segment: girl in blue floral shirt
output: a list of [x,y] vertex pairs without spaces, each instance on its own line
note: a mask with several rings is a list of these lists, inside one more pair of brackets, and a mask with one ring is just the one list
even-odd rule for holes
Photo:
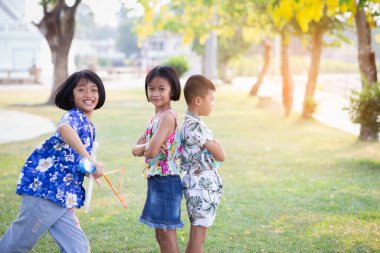
[[91,121],[92,111],[102,107],[105,101],[105,91],[102,81],[94,72],[86,70],[73,73],[57,90],[55,102],[58,107],[67,111],[59,122],[57,132],[36,148],[27,160],[22,169],[18,180],[16,193],[22,196],[21,205],[17,219],[10,226],[0,240],[0,246],[1,252],[27,252],[31,250],[38,240],[46,231],[50,233],[60,248],[61,252],[89,252],[89,243],[72,208],[79,208],[84,204],[85,196],[85,191],[82,185],[85,176],[78,167],[81,158],[88,158],[96,168],[94,175],[95,180],[103,175],[103,165],[90,157],[96,134],[95,128]]

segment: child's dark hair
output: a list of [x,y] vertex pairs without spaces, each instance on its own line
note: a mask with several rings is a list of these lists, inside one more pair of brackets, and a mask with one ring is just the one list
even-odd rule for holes
[[184,94],[186,102],[189,105],[195,97],[200,97],[204,98],[207,94],[209,90],[213,90],[214,91],[216,90],[215,85],[208,79],[202,75],[193,75],[189,77],[189,78],[186,82],[184,88]]
[[58,88],[56,92],[55,103],[57,107],[66,110],[70,110],[75,107],[73,95],[73,91],[77,84],[83,80],[92,82],[96,85],[98,89],[99,99],[95,109],[98,109],[102,107],[105,101],[105,91],[103,83],[99,76],[91,70],[81,70],[70,75]]
[[180,83],[179,76],[177,72],[174,67],[168,66],[159,66],[161,65],[154,67],[147,75],[145,81],[145,91],[147,100],[150,102],[148,96],[148,86],[151,81],[156,77],[159,77],[164,79],[167,80],[171,87],[172,97],[171,95],[171,100],[176,101],[180,100],[181,88]]

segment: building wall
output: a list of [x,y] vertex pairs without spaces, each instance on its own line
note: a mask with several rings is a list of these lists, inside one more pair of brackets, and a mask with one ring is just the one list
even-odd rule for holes
[[41,68],[42,64],[41,51],[41,43],[43,39],[37,29],[30,23],[25,20],[24,15],[24,0],[18,0],[13,1],[9,0],[2,0],[0,4],[0,69],[19,71],[27,71],[30,67],[35,66]]
[[142,43],[141,52],[141,66],[142,70],[147,71],[157,65],[161,64],[165,61],[171,57],[176,56],[183,56],[188,59],[190,70],[184,75],[198,74],[202,73],[202,64],[201,57],[192,52],[192,45],[183,45],[181,36],[174,34],[163,32],[158,32],[147,39]]

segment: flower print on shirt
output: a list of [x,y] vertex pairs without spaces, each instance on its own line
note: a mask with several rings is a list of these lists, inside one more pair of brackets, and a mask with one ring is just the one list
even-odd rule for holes
[[41,180],[40,182],[37,178],[35,178],[33,183],[30,184],[29,187],[31,189],[34,191],[36,191],[42,184]]
[[181,170],[185,172],[183,179],[184,187],[208,190],[219,191],[221,192],[222,188],[221,179],[214,170],[218,168],[218,163],[207,149],[203,147],[206,143],[213,140],[213,133],[203,122],[200,118],[189,111],[186,111],[181,131],[181,139],[183,148],[181,158]]
[[66,203],[65,203],[67,208],[71,208],[77,206],[77,196],[78,195],[67,192],[66,195]]
[[69,154],[65,156],[65,160],[68,162],[74,162],[75,156],[74,154]]
[[[181,147],[181,142],[179,132],[176,124],[174,131],[166,138],[163,148],[156,157],[149,159],[145,161],[148,165],[146,169],[145,173],[150,176],[158,175],[162,176],[171,175],[180,175],[180,169],[176,162],[176,160],[180,157]],[[157,117],[153,117],[149,123],[145,132],[145,137],[148,143],[152,137],[157,130],[159,125],[159,121],[160,117],[155,116]],[[171,110],[167,111],[171,113],[176,117],[175,113]]]
[[[78,167],[80,159],[80,155],[69,145],[66,142],[57,129],[54,135],[49,138],[35,149],[24,164],[17,183],[16,194],[25,194],[46,199],[64,207],[70,208],[74,207],[79,208],[84,204],[85,189],[82,185],[84,177],[84,174],[79,171]],[[88,153],[90,153],[96,136],[96,130],[93,125],[80,110],[73,108],[65,113],[57,125],[67,124],[75,130]]]
[[21,183],[21,179],[22,179],[24,175],[25,174],[21,172],[18,178],[17,184],[20,184]]
[[85,148],[87,148],[91,145],[90,138],[88,138],[86,139],[84,144]]
[[54,162],[52,158],[53,158],[55,157],[50,157],[46,159],[43,158],[39,160],[39,163],[36,169],[41,172],[45,172],[50,168],[53,166],[53,162]]
[[70,173],[66,174],[66,175],[63,179],[64,182],[66,182],[66,186],[70,184],[73,180],[73,175]]
[[44,142],[40,143],[36,148],[38,150],[42,149],[43,147]]
[[55,149],[53,150],[60,151],[64,148],[65,148],[65,144],[63,143],[56,143],[53,148]]
[[50,180],[51,182],[56,180],[57,179],[58,171],[53,172],[55,173],[50,173],[49,176],[50,176]]
[[57,193],[55,197],[57,198],[57,199],[62,201],[64,196],[64,192],[59,189],[58,188]]

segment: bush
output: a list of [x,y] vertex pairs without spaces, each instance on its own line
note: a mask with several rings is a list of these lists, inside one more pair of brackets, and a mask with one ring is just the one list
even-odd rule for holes
[[189,70],[189,65],[187,59],[183,56],[176,56],[170,58],[162,64],[165,65],[167,65],[175,68],[177,71],[180,77]]
[[309,97],[309,98],[306,99],[305,107],[303,113],[303,117],[306,118],[311,118],[312,116],[315,112],[317,108],[317,104],[315,100],[314,99]]
[[380,84],[379,82],[372,85],[367,85],[360,91],[353,91],[350,97],[350,103],[349,107],[344,109],[348,111],[353,122],[361,124],[364,127],[371,131],[371,136],[377,140],[380,126]]

